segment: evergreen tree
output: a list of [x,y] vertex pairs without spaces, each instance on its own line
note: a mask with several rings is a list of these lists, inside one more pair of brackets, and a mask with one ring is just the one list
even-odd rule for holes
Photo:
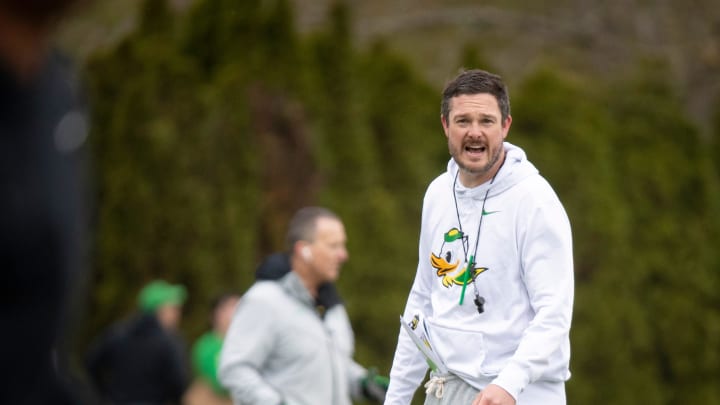
[[[449,157],[439,120],[440,88],[426,83],[413,67],[379,39],[365,48],[353,43],[348,5],[338,1],[331,7],[326,27],[307,36],[297,35],[291,1],[198,0],[184,16],[175,15],[163,0],[146,0],[137,30],[115,46],[92,56],[86,68],[93,115],[92,142],[96,160],[97,216],[89,336],[134,307],[135,293],[144,282],[160,277],[186,284],[191,290],[183,330],[191,340],[207,326],[206,304],[215,293],[229,289],[242,293],[252,282],[256,264],[267,254],[282,249],[286,223],[298,207],[323,204],[338,212],[346,223],[350,257],[338,284],[355,327],[357,360],[388,372],[399,329],[396,322],[415,274],[422,195],[429,182],[444,170]],[[713,141],[700,140],[696,126],[686,117],[664,64],[641,64],[636,75],[612,81],[547,66],[534,71],[512,90],[513,122],[508,141],[520,145],[560,195],[573,227],[577,279],[568,403],[606,404],[718,402],[719,348],[715,338],[720,320],[717,289],[720,257],[712,245],[720,233],[719,119]],[[491,69],[479,51],[468,45],[461,58],[461,66]]]

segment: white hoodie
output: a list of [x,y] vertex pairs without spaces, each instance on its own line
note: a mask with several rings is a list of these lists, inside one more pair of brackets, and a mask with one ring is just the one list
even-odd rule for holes
[[[412,319],[416,313],[425,317],[431,344],[450,372],[481,391],[488,382],[501,386],[517,399],[520,392],[535,381],[565,381],[570,377],[569,366],[570,348],[569,339],[574,289],[572,242],[569,220],[556,194],[519,147],[505,142],[506,158],[494,181],[469,189],[456,182],[457,212],[453,198],[453,184],[459,167],[451,158],[447,170],[430,184],[424,197],[417,272],[404,313],[405,319]],[[427,364],[406,333],[401,330],[390,376],[390,385],[385,405],[407,405],[427,372]],[[474,253],[482,211],[483,217],[475,262],[475,282],[467,284],[463,305],[459,304],[466,261]],[[486,301],[483,314],[479,314],[474,303],[475,288]],[[466,239],[456,238],[461,224]],[[482,207],[487,192],[484,211]]]

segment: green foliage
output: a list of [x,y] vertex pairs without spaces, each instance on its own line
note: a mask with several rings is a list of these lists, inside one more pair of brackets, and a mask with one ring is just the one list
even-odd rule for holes
[[[428,85],[408,62],[394,54],[380,39],[363,50],[352,41],[350,11],[341,1],[331,8],[326,26],[302,38],[295,32],[291,1],[198,0],[185,16],[174,15],[161,0],[147,0],[138,31],[113,48],[93,56],[85,67],[93,114],[97,216],[92,291],[85,340],[135,307],[135,295],[143,283],[158,277],[188,285],[190,299],[182,330],[191,341],[207,327],[207,306],[212,296],[227,290],[241,292],[251,285],[256,264],[267,254],[282,249],[288,217],[300,206],[322,204],[338,212],[346,223],[350,256],[339,283],[356,331],[358,361],[388,373],[398,332],[397,317],[402,310],[415,272],[422,196],[428,183],[444,170],[449,156],[439,120],[440,85]],[[712,382],[720,376],[720,303],[718,299],[720,256],[712,244],[720,235],[719,119],[712,142],[701,139],[697,128],[685,115],[665,64],[648,60],[628,77],[603,80],[548,66],[537,69],[512,89],[513,121],[508,141],[519,145],[557,191],[573,224],[576,273],[576,301],[572,337],[572,378],[567,385],[569,404],[718,402],[720,391]],[[467,46],[460,65],[491,69],[479,49]]]
[[498,71],[491,62],[484,57],[479,49],[472,43],[468,43],[461,49],[460,60],[460,65],[467,69],[471,69],[473,68],[485,70],[491,72],[498,72]]
[[[668,81],[669,74],[663,63],[651,62],[640,65],[637,73],[621,86],[611,86],[607,97],[613,101],[610,111],[617,128],[613,143],[618,158],[616,165],[626,180],[618,184],[628,208],[632,212],[629,238],[625,243],[634,249],[627,260],[627,268],[614,276],[618,280],[627,280],[641,311],[635,322],[647,329],[648,339],[637,347],[631,358],[637,367],[648,370],[663,389],[655,389],[664,393],[661,403],[671,403],[697,397],[699,375],[719,375],[720,366],[703,367],[707,356],[718,356],[709,334],[720,319],[720,312],[712,304],[714,293],[707,290],[707,286],[718,286],[717,255],[707,243],[716,236],[718,219],[716,179],[708,169],[712,165],[695,126],[684,116],[679,98]],[[719,391],[715,388],[705,392],[717,396]]]
[[[557,72],[546,68],[529,77],[515,92],[513,99],[513,121],[508,141],[515,142],[526,150],[531,160],[551,183],[563,202],[573,225],[576,277],[580,280],[588,280],[598,273],[604,272],[604,262],[613,267],[620,264],[621,249],[614,247],[615,241],[623,239],[627,228],[627,213],[617,202],[623,200],[614,188],[620,177],[613,163],[612,148],[608,141],[611,120],[591,89],[585,88],[583,78],[576,78],[567,72]],[[603,261],[596,260],[599,252],[603,255]]]
[[[97,311],[93,312],[90,324],[106,323],[108,319],[134,309],[134,293],[145,282],[157,277],[183,282],[189,286],[192,319],[206,316],[205,304],[211,294],[241,281],[250,282],[250,276],[232,271],[252,255],[255,236],[237,229],[254,229],[257,191],[255,160],[252,150],[253,139],[248,136],[246,110],[235,96],[222,87],[203,82],[192,62],[185,59],[172,44],[172,35],[138,35],[129,38],[119,45],[114,54],[100,55],[89,63],[87,71],[92,105],[95,113],[94,144],[97,170],[98,224],[95,283],[100,293],[93,298]],[[202,277],[208,268],[214,269],[216,277]]]

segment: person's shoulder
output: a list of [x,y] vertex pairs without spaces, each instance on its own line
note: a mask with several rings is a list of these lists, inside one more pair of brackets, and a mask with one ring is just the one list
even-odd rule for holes
[[141,316],[140,314],[132,314],[130,316],[116,320],[113,322],[103,331],[103,335],[111,339],[118,339],[125,338],[135,330],[140,322]]
[[241,319],[244,321],[257,321],[258,317],[263,318],[272,318],[286,310],[289,304],[287,295],[277,281],[267,280],[255,282],[243,295],[235,313],[234,319]]
[[525,193],[534,194],[540,197],[552,197],[557,198],[556,192],[550,183],[542,174],[538,173],[533,174],[528,176],[524,179],[518,185]]
[[213,351],[217,348],[221,347],[222,341],[214,332],[208,331],[199,337],[193,344],[192,351],[195,357],[202,356],[209,351]]
[[272,280],[259,280],[252,285],[243,296],[242,301],[248,302],[265,301],[270,301],[277,298],[279,296],[284,296],[283,290],[278,281]]
[[549,207],[564,209],[562,202],[554,189],[547,179],[537,172],[536,174],[527,177],[515,185],[509,190],[514,200],[517,201],[519,207],[521,207],[525,210],[531,210],[549,208]]
[[204,333],[201,336],[196,339],[193,345],[195,347],[202,347],[211,344],[215,341],[219,339],[216,334],[212,331],[208,331]]

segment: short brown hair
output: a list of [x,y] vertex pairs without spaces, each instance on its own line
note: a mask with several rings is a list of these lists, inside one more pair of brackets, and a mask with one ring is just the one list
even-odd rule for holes
[[295,243],[302,240],[311,242],[314,240],[317,221],[320,218],[328,218],[340,220],[335,213],[328,209],[323,207],[306,207],[297,211],[289,223],[288,231],[286,237],[286,247],[291,253]]
[[446,122],[449,118],[450,108],[450,100],[454,97],[461,95],[471,95],[475,94],[488,93],[494,96],[498,103],[500,109],[502,122],[504,122],[510,114],[510,107],[509,94],[506,86],[501,77],[495,74],[478,69],[464,71],[446,85],[442,95],[441,113]]

